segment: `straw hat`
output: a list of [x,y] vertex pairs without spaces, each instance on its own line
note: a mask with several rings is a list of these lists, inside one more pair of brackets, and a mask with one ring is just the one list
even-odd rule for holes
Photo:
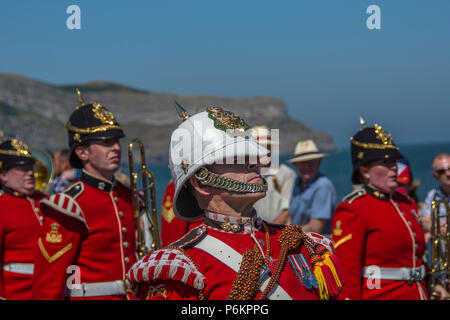
[[293,163],[306,161],[323,158],[328,156],[328,154],[324,153],[319,153],[319,151],[316,145],[313,140],[309,139],[310,140],[300,141],[296,144],[295,151],[294,150],[295,157],[287,161],[290,163]]
[[251,128],[251,135],[255,138],[258,143],[264,145],[262,146],[274,145],[278,144],[278,141],[272,141],[271,138],[271,134],[270,129],[266,126],[255,126]]

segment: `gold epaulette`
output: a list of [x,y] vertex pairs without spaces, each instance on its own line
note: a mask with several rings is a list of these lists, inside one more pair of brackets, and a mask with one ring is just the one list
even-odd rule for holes
[[360,197],[361,197],[366,194],[366,192],[362,187],[361,189],[357,189],[353,191],[344,197],[342,201],[345,202],[351,203],[356,199]]

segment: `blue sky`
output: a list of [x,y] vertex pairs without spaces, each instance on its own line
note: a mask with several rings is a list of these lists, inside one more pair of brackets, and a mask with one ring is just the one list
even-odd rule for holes
[[[0,5],[0,70],[24,75],[57,84],[69,84],[101,79],[108,80],[151,91],[181,94],[204,94],[237,97],[249,97],[261,95],[278,97],[286,103],[290,115],[312,127],[330,133],[338,147],[347,147],[351,136],[359,129],[359,115],[363,114],[369,124],[378,123],[391,133],[398,144],[450,141],[448,125],[450,113],[450,0],[395,1],[325,0],[308,1],[192,0],[103,1],[97,0],[72,1],[54,0],[41,1],[1,0]],[[366,27],[367,7],[374,4],[381,8],[381,30],[370,30]],[[81,30],[67,30],[67,6],[77,4],[81,10]]]

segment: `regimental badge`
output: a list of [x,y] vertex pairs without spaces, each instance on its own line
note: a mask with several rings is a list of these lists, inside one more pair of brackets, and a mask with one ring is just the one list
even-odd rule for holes
[[50,243],[61,243],[62,241],[62,234],[58,232],[59,226],[59,224],[55,222],[51,224],[51,231],[46,234],[46,241]]
[[149,286],[149,289],[147,294],[146,299],[147,300],[152,297],[157,296],[159,295],[165,299],[167,299],[167,289],[166,289],[164,284],[160,284],[162,285],[154,286]]
[[97,103],[93,103],[93,107],[94,106],[92,110],[94,113],[95,118],[99,119],[103,124],[110,125],[114,125],[116,122],[114,115],[103,107],[101,104]]
[[169,195],[167,195],[162,210],[161,214],[165,220],[169,223],[171,223],[171,222],[175,217],[173,210],[172,203],[172,197]]
[[336,222],[336,227],[337,228],[333,229],[333,235],[336,236],[341,236],[343,231],[341,228],[342,221],[338,220]]
[[80,143],[82,142],[81,138],[79,133],[75,133],[74,136],[74,140]]
[[227,133],[233,136],[245,136],[247,135],[246,131],[251,128],[245,121],[238,116],[232,112],[224,110],[218,107],[207,107],[208,116],[214,121],[214,127]]
[[362,151],[358,153],[357,158],[362,160],[364,157],[364,151],[363,153]]
[[11,139],[11,145],[16,151],[18,156],[26,156],[31,157],[28,146],[22,142],[16,139]]

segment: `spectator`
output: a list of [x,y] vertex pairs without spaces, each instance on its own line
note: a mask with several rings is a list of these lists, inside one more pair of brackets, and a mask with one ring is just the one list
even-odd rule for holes
[[[439,187],[433,189],[429,191],[426,197],[424,207],[420,213],[426,235],[426,239],[429,240],[430,236],[431,222],[430,211],[431,213],[431,204],[433,200],[450,202],[450,153],[440,153],[433,158],[432,163],[432,174],[439,184]],[[445,235],[445,217],[441,222],[441,233]],[[443,204],[440,208],[441,213],[445,213],[445,207]]]
[[62,192],[67,186],[78,178],[77,170],[73,169],[70,163],[69,159],[70,153],[68,149],[63,149],[55,152],[54,156],[55,172],[55,177],[52,182],[50,188],[49,192],[50,194]]
[[[277,224],[286,224],[290,223],[290,216],[288,211],[296,175],[295,171],[286,165],[282,164],[277,167],[261,168],[261,173],[268,185],[268,189],[264,198],[255,203],[254,208],[256,209],[258,216],[267,221]],[[278,141],[272,141],[269,128],[265,126],[254,126],[252,132],[252,133],[258,143],[262,145],[271,151],[272,146],[278,144]]]
[[310,232],[323,233],[330,236],[331,230],[331,220],[336,204],[336,191],[331,181],[325,176],[319,172],[322,159],[328,155],[324,153],[319,153],[318,149],[313,140],[307,140],[298,142],[295,149],[295,157],[287,162],[293,163],[298,170],[299,174],[295,182],[294,188],[289,210],[293,224],[302,225],[304,231]]

